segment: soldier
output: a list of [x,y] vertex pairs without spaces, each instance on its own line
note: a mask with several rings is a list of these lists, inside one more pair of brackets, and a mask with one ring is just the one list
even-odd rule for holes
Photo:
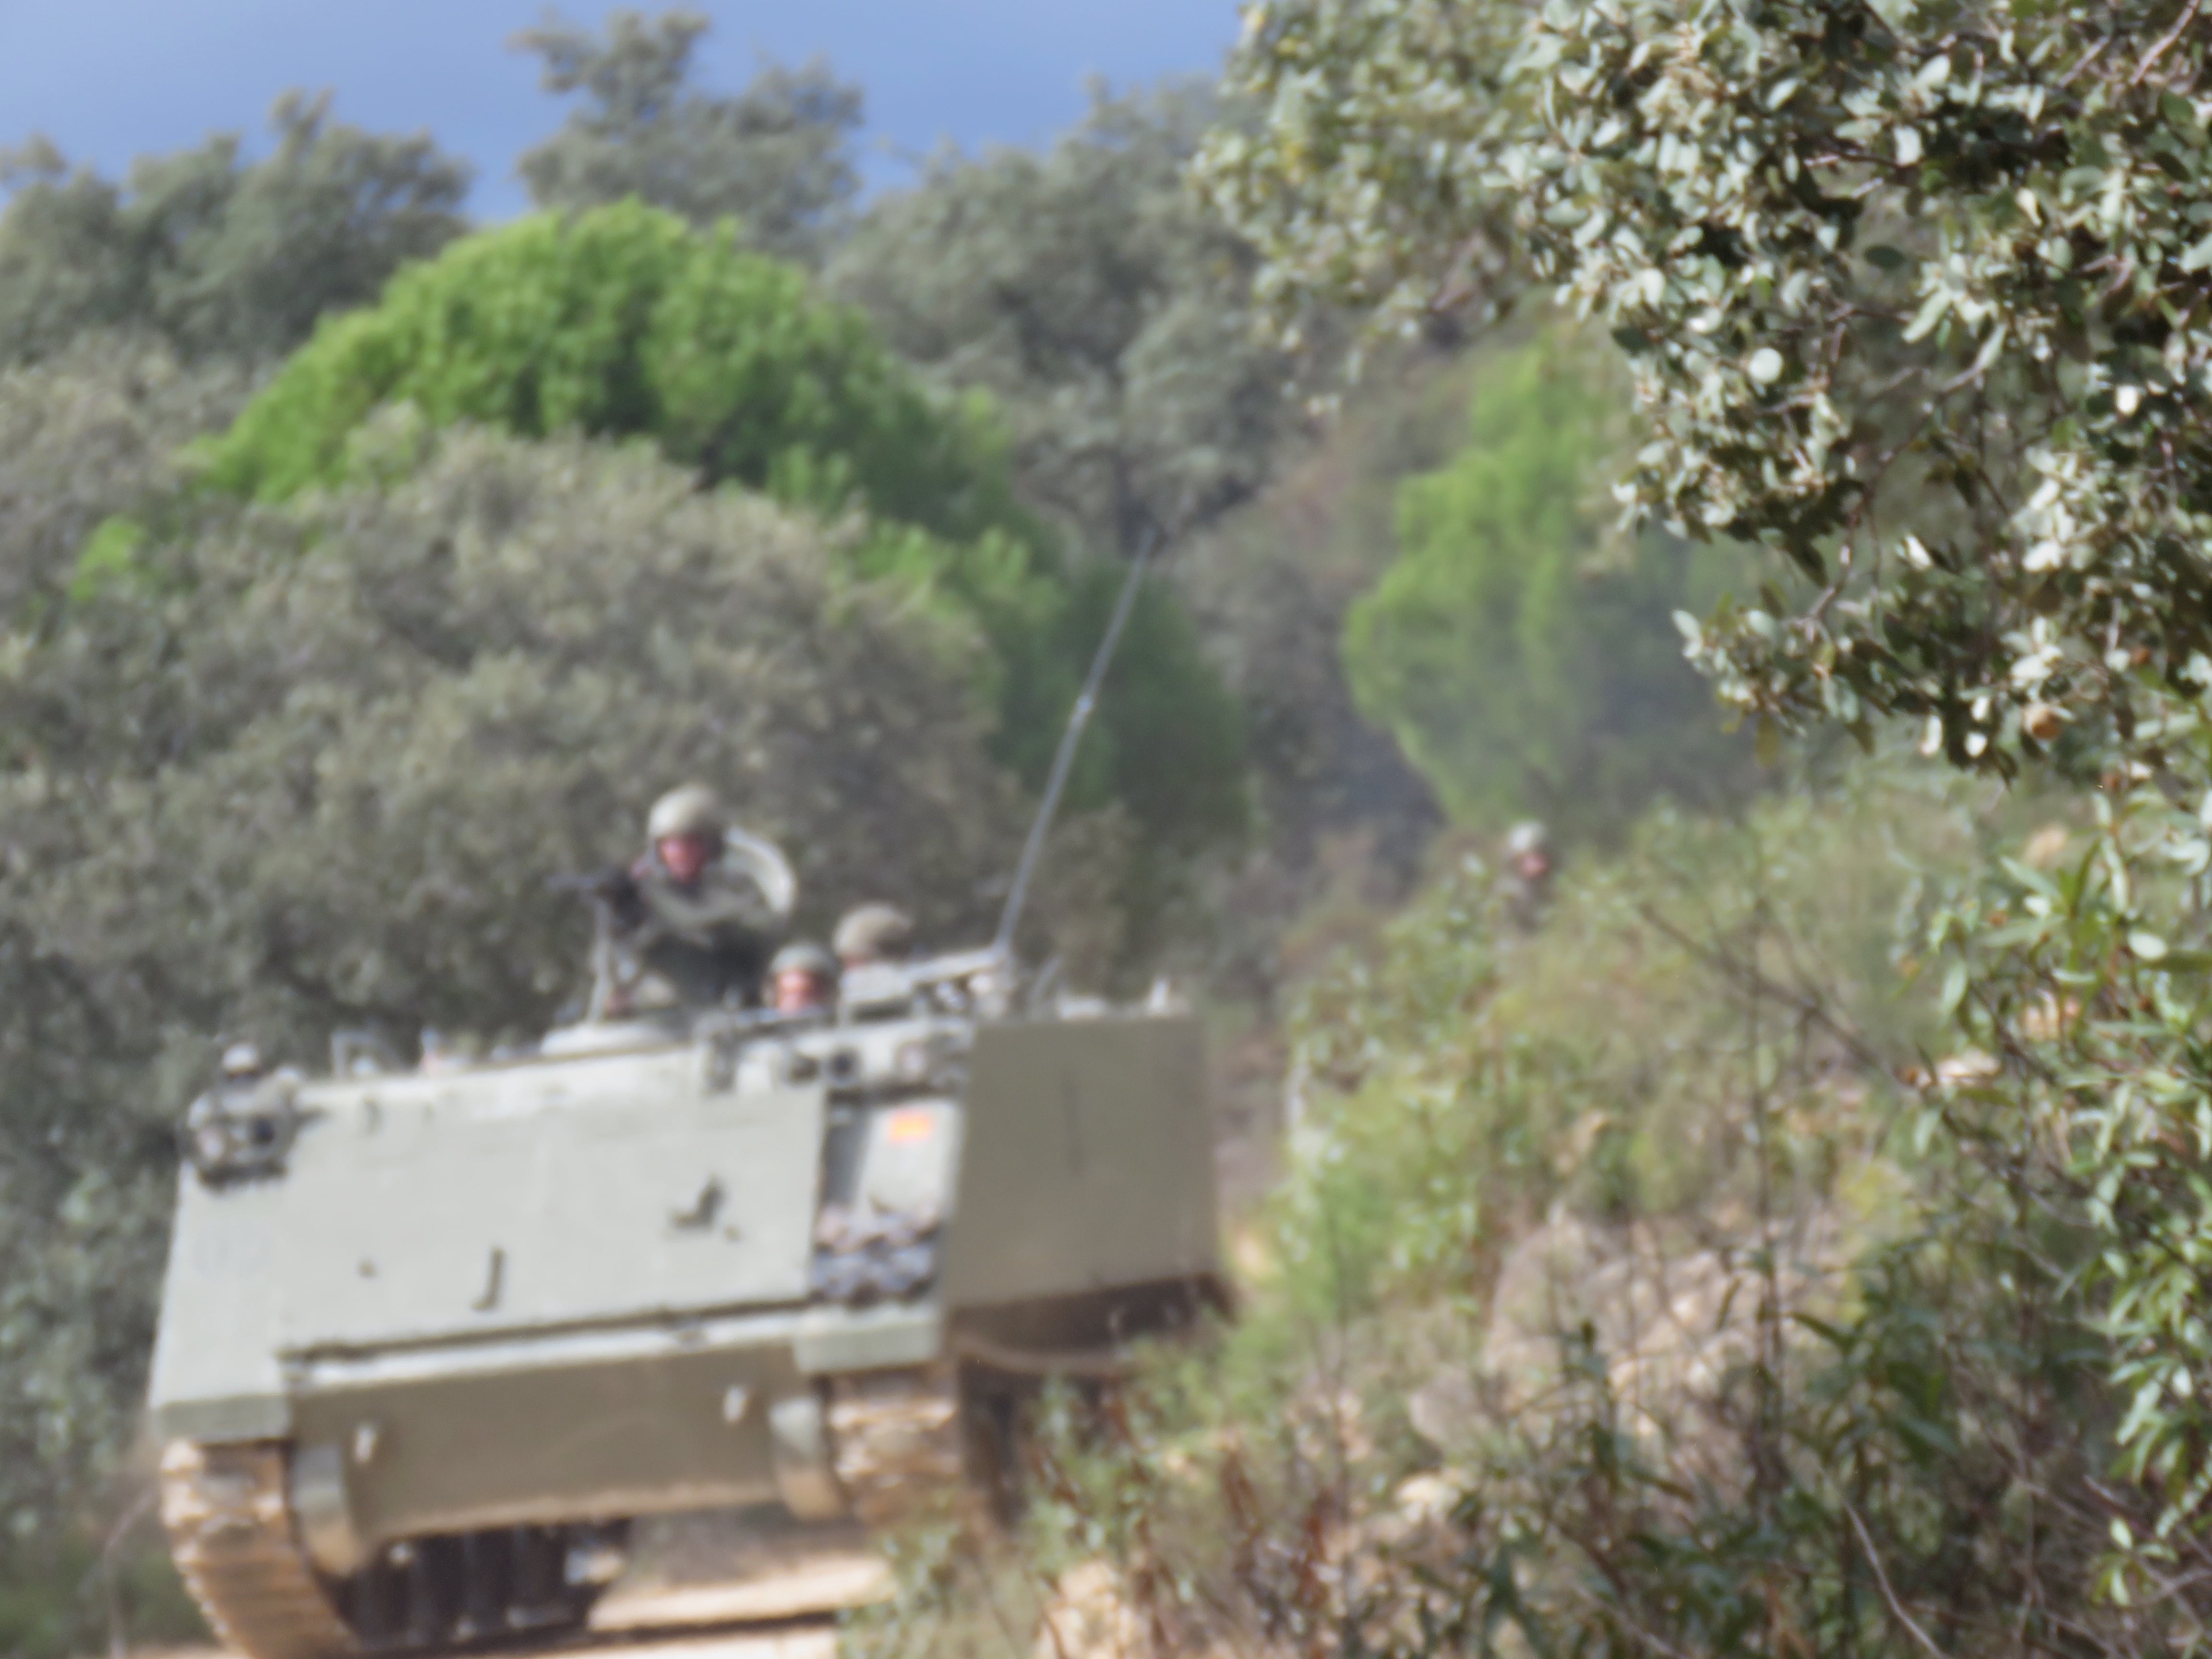
[[836,1003],[837,963],[829,951],[812,941],[799,941],[788,945],[776,953],[769,968],[769,1004],[777,1013],[792,1014],[826,1012]]
[[759,883],[726,858],[727,825],[714,793],[694,783],[672,791],[655,803],[647,819],[648,851],[627,872],[617,872],[597,888],[608,919],[596,1000],[605,1015],[678,1005],[696,1007],[758,1001],[763,965],[781,929],[780,919]]
[[1503,866],[1497,889],[1515,925],[1523,931],[1534,931],[1550,897],[1554,870],[1547,831],[1542,823],[1532,820],[1517,824],[1509,832],[1503,847]]
[[904,961],[912,944],[913,921],[905,912],[888,903],[869,902],[851,909],[840,921],[833,935],[833,950],[844,969]]

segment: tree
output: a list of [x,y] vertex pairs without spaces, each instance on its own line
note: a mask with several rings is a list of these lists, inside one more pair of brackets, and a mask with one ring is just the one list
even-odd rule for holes
[[[40,1626],[54,1616],[50,1607],[26,1606],[19,1587],[55,1571],[50,1552],[62,1546],[94,1478],[121,1455],[142,1397],[144,1352],[162,1243],[168,1133],[133,1103],[145,1080],[106,1006],[55,945],[13,912],[0,921],[0,976],[10,993],[0,1028],[10,1085],[0,1103],[0,1257],[9,1264],[0,1293],[0,1641],[35,1651],[64,1645]],[[164,352],[84,340],[48,363],[0,374],[0,616],[15,649],[15,681],[82,580],[84,552],[103,523],[158,519],[178,485],[169,461],[177,442],[239,390],[184,371]],[[18,780],[42,776],[38,714],[9,741],[9,771]],[[39,876],[26,866],[18,879],[33,888]]]
[[2204,696],[2212,676],[2212,175],[2206,37],[2194,0],[2048,5],[1613,1],[1583,8],[1397,3],[1346,9],[1297,0],[1259,11],[1237,78],[1271,110],[1261,132],[1223,137],[1209,161],[1216,198],[1273,252],[1279,283],[1414,309],[1509,295],[1517,272],[1603,319],[1628,356],[1648,441],[1626,487],[1632,506],[1698,534],[1754,539],[1775,556],[1757,605],[1725,608],[1695,629],[1693,648],[1726,700],[1778,725],[1905,715],[1954,766],[2008,775],[2047,764],[2103,785],[2094,847],[2057,877],[2015,865],[1937,920],[1946,1000],[1969,1044],[1930,1108],[2014,1194],[2017,1212],[2080,1229],[2065,1279],[2089,1299],[2053,1309],[2100,1332],[2106,1377],[2130,1404],[2118,1427],[2124,1467],[2166,1500],[2153,1537],[2116,1528],[2122,1588],[2165,1596],[2174,1564],[2197,1550],[2212,1488],[2212,1350],[2202,1319],[2212,1224],[2197,1125],[2212,1078],[2203,1043],[2212,851],[2198,808],[2212,780]]
[[1257,495],[1193,535],[1176,550],[1171,576],[1199,616],[1209,651],[1236,696],[1246,726],[1255,831],[1235,866],[1209,872],[1203,926],[1192,939],[1211,1000],[1249,1006],[1258,1018],[1253,1037],[1231,1049],[1244,1085],[1216,1101],[1225,1121],[1273,1122],[1282,1103],[1281,999],[1352,931],[1364,929],[1410,889],[1443,816],[1434,791],[1388,730],[1362,714],[1346,678],[1342,642],[1347,612],[1380,577],[1394,556],[1393,498],[1406,477],[1443,465],[1464,425],[1467,362],[1425,349],[1408,356],[1397,374],[1362,383],[1313,440],[1290,444]]
[[197,149],[135,161],[122,185],[70,164],[45,140],[0,156],[0,180],[14,191],[0,219],[0,362],[20,362],[58,353],[88,330],[137,330],[159,337],[188,360],[222,356],[265,362],[298,345],[322,315],[370,301],[396,269],[434,252],[460,232],[469,169],[423,137],[376,136],[329,118],[328,100],[289,94],[272,112],[275,148],[264,161],[242,162],[235,135],[218,135]]
[[555,95],[582,94],[586,101],[554,136],[525,153],[519,167],[538,206],[572,210],[634,197],[680,215],[702,229],[733,218],[745,244],[789,258],[817,260],[841,224],[858,187],[849,139],[862,120],[862,94],[817,58],[793,70],[771,62],[735,97],[703,92],[691,83],[692,53],[710,24],[702,14],[676,9],[653,16],[619,9],[608,17],[604,38],[555,17],[513,38],[515,47],[540,58],[544,88]]
[[[15,820],[41,849],[35,910],[66,937],[77,919],[106,918],[107,944],[144,953],[137,983],[162,988],[202,1030],[236,1018],[248,990],[286,1030],[380,1018],[400,1034],[463,1010],[483,1030],[540,1025],[574,978],[577,915],[543,880],[619,854],[649,799],[673,777],[720,780],[751,823],[790,842],[819,922],[853,894],[876,891],[917,908],[933,934],[984,923],[976,884],[1003,867],[1019,804],[983,756],[981,716],[967,691],[963,637],[883,588],[839,579],[814,528],[755,496],[696,491],[688,473],[648,455],[569,441],[538,447],[477,432],[442,439],[404,481],[314,495],[294,509],[209,507],[205,523],[149,543],[133,563],[91,585],[9,688],[5,727],[53,784]],[[152,836],[46,840],[27,826],[82,814],[163,827]],[[129,918],[100,892],[133,895]]]
[[[2126,724],[2142,678],[2183,684],[2212,623],[2193,565],[2158,548],[2194,531],[2196,333],[2177,323],[2212,287],[2193,210],[2202,198],[2197,42],[2172,6],[2062,7],[2027,27],[1970,5],[1942,24],[1915,5],[1692,15],[1658,0],[1530,24],[1523,38],[1488,11],[1378,10],[1360,26],[1303,3],[1271,9],[1246,61],[1253,90],[1276,100],[1264,139],[1225,138],[1211,158],[1217,196],[1279,252],[1278,281],[1405,307],[1462,300],[1466,250],[1494,236],[1616,331],[1655,441],[1632,482],[1636,505],[1698,534],[1741,533],[1777,549],[1793,587],[1766,609],[1718,619],[1705,646],[1733,700],[1780,719],[1884,710],[1929,718],[1954,762],[2004,770],[2092,713]],[[1731,159],[1716,173],[1688,167],[1726,129]],[[2070,82],[2053,66],[2077,50],[2097,57]],[[1418,136],[1437,159],[1392,171]],[[1458,32],[1495,52],[1429,50]],[[1358,64],[1371,72],[1356,94],[1341,77]],[[1321,204],[1346,215],[1322,230]]]
[[[1095,552],[1127,558],[1147,544],[1175,544],[1254,495],[1298,422],[1284,387],[1291,359],[1255,337],[1248,307],[1252,255],[1189,199],[1182,174],[1216,107],[1208,88],[1181,82],[1119,100],[1097,90],[1087,118],[1041,155],[1012,149],[938,156],[918,186],[883,197],[861,216],[824,271],[828,289],[866,309],[893,349],[943,387],[988,393],[1006,425],[1012,473],[1021,499]],[[1147,685],[1156,714],[1138,732],[1111,705],[1086,769],[1122,799],[1149,797],[1148,827],[1178,802],[1165,842],[1187,854],[1229,836],[1245,822],[1240,725],[1212,674],[1151,665],[1154,647],[1195,665],[1196,641],[1167,592],[1146,593],[1119,675]],[[1102,618],[1115,575],[1106,565],[1079,568],[1077,579],[1097,590],[1081,609]],[[1022,757],[1025,775],[1040,776],[1051,739],[1039,728]],[[1084,650],[1080,635],[1067,635],[1060,659],[1072,665]],[[1046,694],[1052,706],[1065,707],[1069,684]]]
[[1616,834],[1658,795],[1711,805],[1745,786],[1749,745],[1723,739],[1711,718],[1711,690],[1684,662],[1672,612],[1709,604],[1737,564],[1731,550],[1655,535],[1639,558],[1607,554],[1594,501],[1622,443],[1618,397],[1603,368],[1556,336],[1487,356],[1477,368],[1464,447],[1444,466],[1400,487],[1396,560],[1349,613],[1343,647],[1347,672],[1364,712],[1393,732],[1460,820],[1497,830],[1512,817],[1534,815],[1566,833]]
[[177,453],[187,440],[232,417],[251,391],[246,375],[222,363],[185,369],[168,351],[113,338],[92,337],[38,365],[0,374],[0,627],[31,631],[51,623],[70,597],[105,568],[126,561],[148,528],[168,516],[179,483]]
[[[1104,566],[1060,560],[1038,525],[1016,504],[988,405],[933,396],[884,347],[859,311],[816,298],[796,267],[739,249],[724,234],[694,232],[674,216],[632,201],[566,216],[539,215],[471,237],[396,278],[377,307],[331,321],[205,450],[206,477],[218,487],[274,501],[364,474],[404,476],[413,459],[409,431],[468,419],[531,436],[564,431],[649,438],[706,483],[748,484],[832,518],[860,512],[835,543],[842,563],[863,577],[899,576],[978,622],[993,648],[976,660],[977,676],[1000,715],[994,750],[1033,787],[1039,784],[1110,604],[1116,575]],[[1150,846],[1177,856],[1241,824],[1241,745],[1236,715],[1178,606],[1155,591],[1137,615],[1071,801],[1080,811],[1116,797],[1130,805]],[[374,410],[404,402],[408,419],[369,425]]]
[[359,457],[348,447],[373,410],[404,401],[432,428],[471,419],[531,437],[570,429],[600,436],[648,436],[709,483],[736,482],[836,513],[851,505],[956,541],[1020,528],[982,411],[937,404],[896,364],[858,313],[815,299],[802,272],[634,201],[569,215],[535,215],[463,240],[434,259],[400,273],[373,307],[334,320],[293,358],[207,454],[211,481],[270,501],[343,478]]
[[1255,338],[1247,310],[1252,255],[1185,194],[1182,173],[1216,108],[1206,88],[1172,82],[1149,94],[1115,99],[1098,89],[1086,119],[1042,155],[1006,148],[975,158],[941,155],[917,187],[882,197],[860,221],[828,268],[828,286],[868,311],[894,349],[946,386],[988,390],[1007,420],[1014,471],[1025,497],[1097,546],[1128,554],[1156,530],[1182,532],[1249,496],[1265,475],[1296,410],[1282,393],[1289,360]]

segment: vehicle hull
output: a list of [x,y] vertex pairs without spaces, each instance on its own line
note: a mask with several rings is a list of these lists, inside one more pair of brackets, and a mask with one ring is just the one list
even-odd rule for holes
[[441,1560],[466,1563],[649,1515],[780,1501],[798,1518],[888,1521],[973,1470],[977,1389],[998,1403],[1048,1377],[1113,1376],[1137,1339],[1183,1328],[1222,1301],[1200,1035],[1188,1019],[1143,1017],[953,1025],[941,1018],[636,1045],[465,1072],[307,1085],[297,1136],[280,1166],[237,1182],[183,1176],[150,1401],[156,1433],[200,1457],[228,1446],[285,1488],[255,1570],[294,1547],[340,1608],[380,1597],[433,1648],[474,1589],[416,1585],[432,1540]]

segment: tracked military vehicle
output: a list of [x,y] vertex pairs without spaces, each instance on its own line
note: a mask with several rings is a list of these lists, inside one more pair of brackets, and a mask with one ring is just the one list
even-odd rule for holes
[[[1065,732],[990,948],[848,973],[836,1009],[788,1015],[726,1008],[621,1018],[610,996],[532,1054],[480,1066],[398,1067],[373,1043],[338,1042],[325,1079],[240,1064],[192,1107],[152,1373],[151,1417],[163,1442],[161,1509],[179,1568],[218,1632],[252,1659],[434,1650],[579,1625],[621,1565],[628,1522],[643,1516],[769,1502],[803,1522],[849,1517],[881,1526],[966,1486],[990,1490],[1003,1466],[1011,1404],[1041,1378],[1110,1373],[1131,1340],[1180,1327],[1220,1299],[1211,1143],[1197,1027],[1185,1016],[1043,999],[1022,983],[1012,942],[1054,810],[1152,551],[1134,561]],[[727,849],[787,918],[795,884],[774,848],[737,833]]]
[[359,1048],[339,1052],[331,1077],[237,1077],[194,1107],[153,1370],[153,1420],[165,1442],[163,1512],[182,1572],[220,1632],[253,1659],[441,1647],[579,1622],[616,1568],[633,1516],[775,1501],[796,1516],[887,1522],[963,1481],[988,1481],[1004,1401],[1027,1380],[1107,1367],[1129,1340],[1185,1322],[1218,1294],[1210,1136],[1194,1023],[1161,1013],[1017,1008],[1011,958],[990,950],[852,974],[837,1012],[790,1018],[750,1012],[586,1024],[553,1033],[537,1054],[456,1069],[388,1069]]

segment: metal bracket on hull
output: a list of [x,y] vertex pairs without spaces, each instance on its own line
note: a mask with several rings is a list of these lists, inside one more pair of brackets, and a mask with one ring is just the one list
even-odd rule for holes
[[811,1389],[775,1401],[768,1412],[774,1474],[781,1500],[794,1516],[802,1520],[829,1520],[848,1514],[847,1502],[834,1473],[826,1419],[822,1400]]
[[355,1524],[347,1481],[345,1452],[337,1445],[315,1444],[296,1449],[290,1459],[288,1480],[289,1504],[295,1519],[301,1544],[318,1568],[335,1578],[343,1578],[366,1565],[369,1553]]

